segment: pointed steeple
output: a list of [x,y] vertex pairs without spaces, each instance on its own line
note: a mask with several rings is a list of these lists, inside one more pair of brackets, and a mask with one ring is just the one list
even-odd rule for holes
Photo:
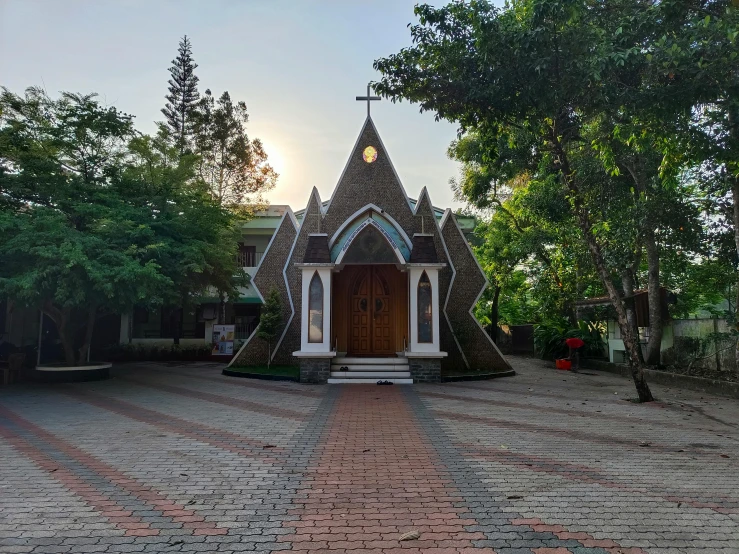
[[412,228],[412,212],[408,198],[387,151],[371,118],[367,117],[327,207],[325,221],[327,228],[336,228],[347,218],[364,206],[372,204],[393,210],[393,215],[404,228]]
[[318,228],[323,229],[322,202],[317,188],[313,187],[306,206],[300,228],[291,249],[284,268],[284,273],[289,284],[291,301],[296,308],[296,314],[288,321],[283,334],[284,342],[280,347],[286,352],[292,352],[300,349],[301,323],[299,312],[302,300],[302,291],[300,277],[300,271],[296,268],[296,264],[302,263],[306,253],[311,235],[318,233]]

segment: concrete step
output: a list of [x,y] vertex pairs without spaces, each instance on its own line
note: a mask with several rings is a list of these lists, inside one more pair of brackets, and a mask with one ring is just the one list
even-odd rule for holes
[[411,376],[410,371],[396,371],[392,372],[386,371],[332,371],[329,375],[333,378],[345,378],[349,379],[364,378],[373,378],[377,380],[381,379],[410,378]]
[[380,365],[358,364],[331,364],[331,371],[340,371],[342,367],[347,367],[349,371],[408,371],[409,367],[408,364],[400,365]]
[[390,378],[384,379],[376,378],[378,379],[360,378],[336,378],[332,377],[328,379],[328,384],[371,384],[376,385],[378,380],[389,381],[395,384],[413,384],[413,379],[409,378]]
[[345,365],[353,364],[370,365],[391,365],[406,364],[408,363],[408,359],[404,357],[338,357],[332,359],[332,364]]

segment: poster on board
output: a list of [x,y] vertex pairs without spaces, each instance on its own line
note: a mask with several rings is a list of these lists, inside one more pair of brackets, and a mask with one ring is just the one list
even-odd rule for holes
[[213,325],[212,338],[212,355],[233,355],[234,349],[235,325]]

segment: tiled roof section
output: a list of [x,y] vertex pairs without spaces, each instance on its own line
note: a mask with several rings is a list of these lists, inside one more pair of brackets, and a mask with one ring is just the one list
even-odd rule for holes
[[415,234],[412,239],[412,247],[410,261],[412,263],[438,263],[438,258],[436,252],[433,235]]
[[328,244],[328,239],[327,235],[310,235],[308,238],[308,242],[304,256],[303,263],[329,263],[331,262]]

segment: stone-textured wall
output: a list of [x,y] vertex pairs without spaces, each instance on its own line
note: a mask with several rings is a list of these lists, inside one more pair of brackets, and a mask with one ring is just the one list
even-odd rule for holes
[[[448,356],[442,360],[441,366],[444,371],[450,371],[465,368],[464,359],[454,339],[452,330],[443,310],[445,301],[448,295],[450,283],[453,273],[453,264],[447,255],[447,250],[436,219],[430,197],[425,187],[419,196],[416,208],[415,227],[413,232],[423,232],[433,234],[437,257],[440,263],[445,263],[446,267],[439,270],[439,307],[441,311],[439,315],[440,335],[440,347],[443,352],[447,352]],[[416,291],[411,291],[412,295]]]
[[415,383],[437,383],[441,381],[441,360],[437,358],[410,358],[409,363],[410,373]]
[[[279,291],[282,302],[282,321],[286,324],[292,311],[283,274],[283,270],[290,250],[297,234],[297,230],[291,213],[286,213],[281,222],[270,245],[265,253],[253,280],[253,284],[265,299],[273,287]],[[266,364],[268,353],[267,343],[253,335],[251,339],[241,351],[233,365],[259,365]],[[284,356],[284,350],[280,349],[274,358],[274,362],[280,364],[291,364],[291,356]],[[274,350],[275,343],[271,346]],[[279,340],[279,334],[275,341]]]
[[470,311],[474,306],[480,293],[487,284],[485,277],[481,271],[452,213],[449,211],[443,223],[442,234],[456,271],[456,277],[450,288],[446,311],[449,317],[453,331],[470,365],[470,370],[505,371],[512,369],[490,338],[478,324]]
[[[414,228],[414,218],[402,185],[396,176],[387,151],[383,148],[378,134],[371,120],[367,120],[356,145],[351,154],[345,170],[335,190],[325,218],[323,231],[331,237],[340,226],[355,212],[368,204],[374,204],[387,212],[407,233]],[[378,152],[376,161],[367,164],[363,159],[362,154],[367,145],[375,147]]]
[[[415,211],[410,208],[402,185],[399,181],[372,121],[367,119],[325,214],[321,214],[321,200],[316,189],[312,191],[301,226],[294,241],[288,240],[280,245],[281,252],[293,250],[283,265],[296,310],[275,359],[283,363],[297,363],[291,353],[300,349],[302,289],[300,271],[294,264],[302,262],[310,233],[327,233],[330,238],[349,217],[368,204],[375,204],[399,224],[409,237],[421,232],[434,234],[434,243],[439,261],[448,265],[439,272],[439,294],[441,309],[447,302],[449,321],[442,310],[440,317],[440,346],[448,355],[441,364],[448,370],[464,368],[462,353],[457,345],[458,341],[472,369],[506,370],[510,367],[468,311],[474,303],[485,281],[463,236],[454,222],[447,218],[447,229],[439,229],[428,193],[425,189],[421,191]],[[374,146],[378,152],[377,161],[367,164],[362,157],[362,152],[368,146]],[[265,291],[261,279],[256,282],[264,295]],[[458,274],[452,287],[453,267]],[[265,281],[273,279],[265,271]]]
[[[290,359],[294,364],[297,360],[292,356],[293,352],[301,350],[301,320],[302,298],[302,283],[301,270],[294,265],[303,261],[310,234],[318,232],[321,200],[316,188],[314,188],[310,196],[296,240],[290,245],[292,253],[285,266],[285,272],[295,308],[295,315],[290,323],[279,351],[278,355]],[[323,223],[321,223],[321,232],[326,232],[323,228]],[[326,318],[324,322],[328,323],[330,319]]]
[[[351,154],[346,169],[335,190],[330,204],[320,221],[320,232],[327,233],[330,239],[349,217],[367,204],[374,204],[382,209],[399,224],[410,238],[415,232],[421,232],[422,224],[420,214],[415,216],[409,205],[405,192],[393,169],[388,154],[382,146],[372,120],[367,120],[358,141]],[[319,232],[318,223],[321,211],[321,200],[315,187],[309,199],[302,225],[291,256],[287,263],[286,273],[291,290],[296,313],[280,348],[279,356],[291,356],[292,352],[300,349],[300,314],[302,295],[300,272],[293,264],[302,262],[308,242],[308,234]],[[434,222],[432,208],[427,195],[422,194],[421,199],[426,198],[420,207],[424,215],[427,232],[439,231]],[[377,161],[367,164],[362,157],[362,152],[368,146],[374,146],[378,151]],[[440,261],[447,262],[440,236],[436,236],[437,251]],[[444,321],[441,336],[449,334]],[[439,277],[444,284],[444,275]]]
[[300,358],[300,382],[305,383],[322,384],[326,383],[330,375],[331,359],[329,358]]

